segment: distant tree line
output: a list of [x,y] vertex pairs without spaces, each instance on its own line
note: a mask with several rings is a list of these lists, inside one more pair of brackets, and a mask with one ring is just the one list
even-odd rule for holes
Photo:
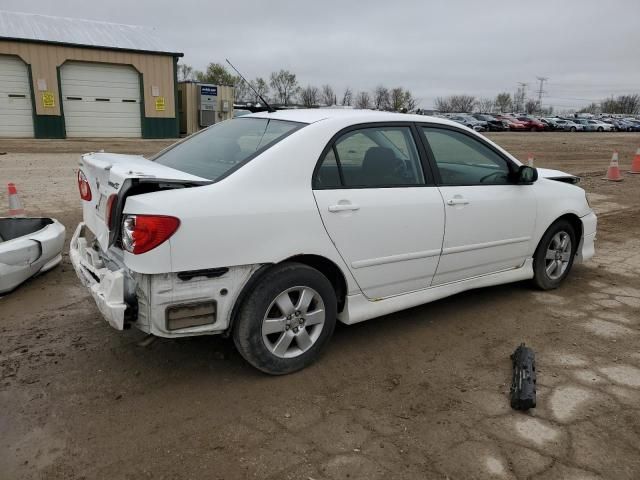
[[524,90],[519,89],[514,96],[507,92],[501,92],[494,98],[480,98],[470,95],[462,94],[436,98],[435,103],[435,109],[443,113],[492,113],[525,112],[528,114],[552,114],[553,107],[541,108],[537,100],[533,99],[526,99],[524,95]]
[[615,97],[612,96],[603,100],[599,103],[592,103],[579,111],[579,113],[599,113],[620,114],[635,115],[640,114],[640,95],[636,94],[629,94]]
[[[416,110],[419,103],[410,91],[401,87],[390,88],[380,85],[370,92],[363,90],[356,93],[349,87],[345,88],[339,95],[330,84],[325,84],[319,87],[313,85],[301,86],[295,74],[287,70],[282,69],[270,74],[268,78],[258,77],[250,81],[252,87],[269,102],[286,106],[297,104],[307,107],[328,106],[338,105],[389,111],[408,112]],[[204,72],[196,70],[185,64],[180,64],[178,72],[180,81],[190,80],[218,85],[230,85],[235,87],[235,102],[240,103],[247,102],[260,103],[258,96],[239,76],[234,75],[223,65],[219,63],[210,63]]]

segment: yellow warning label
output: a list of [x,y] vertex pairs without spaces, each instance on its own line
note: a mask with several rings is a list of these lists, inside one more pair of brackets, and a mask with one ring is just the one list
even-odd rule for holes
[[163,97],[156,97],[155,102],[155,107],[156,111],[165,111],[165,98]]
[[48,108],[54,108],[55,106],[55,97],[52,91],[44,91],[42,94],[42,101],[43,107]]

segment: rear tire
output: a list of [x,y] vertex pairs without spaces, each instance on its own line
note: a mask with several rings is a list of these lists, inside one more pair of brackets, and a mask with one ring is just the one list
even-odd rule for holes
[[572,224],[566,220],[558,220],[550,226],[543,236],[537,248],[533,258],[533,263],[534,275],[533,282],[536,287],[542,290],[557,289],[568,275],[572,267],[575,257],[576,250],[578,245],[575,230]]
[[570,130],[570,132],[576,132],[576,128],[575,127],[571,127]]
[[281,375],[291,373],[306,367],[316,360],[332,336],[335,326],[337,314],[337,301],[333,286],[323,274],[312,268],[303,264],[290,262],[277,265],[266,272],[240,306],[233,332],[233,337],[236,347],[245,360],[258,369],[272,375]]

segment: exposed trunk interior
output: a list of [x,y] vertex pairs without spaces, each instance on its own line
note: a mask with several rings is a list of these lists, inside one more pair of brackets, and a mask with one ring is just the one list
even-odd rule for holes
[[37,232],[53,222],[52,218],[0,218],[0,242],[4,242]]

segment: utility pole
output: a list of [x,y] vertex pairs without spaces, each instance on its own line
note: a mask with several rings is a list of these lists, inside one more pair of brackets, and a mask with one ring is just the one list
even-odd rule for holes
[[538,76],[537,79],[540,82],[538,92],[538,107],[541,111],[542,109],[542,104],[541,102],[543,94],[546,93],[543,89],[544,82],[548,80],[548,77],[542,77]]
[[528,86],[528,84],[524,82],[517,82],[518,86],[519,86],[516,92],[514,99],[514,110],[517,110],[519,108],[523,110],[526,96],[526,89]]

